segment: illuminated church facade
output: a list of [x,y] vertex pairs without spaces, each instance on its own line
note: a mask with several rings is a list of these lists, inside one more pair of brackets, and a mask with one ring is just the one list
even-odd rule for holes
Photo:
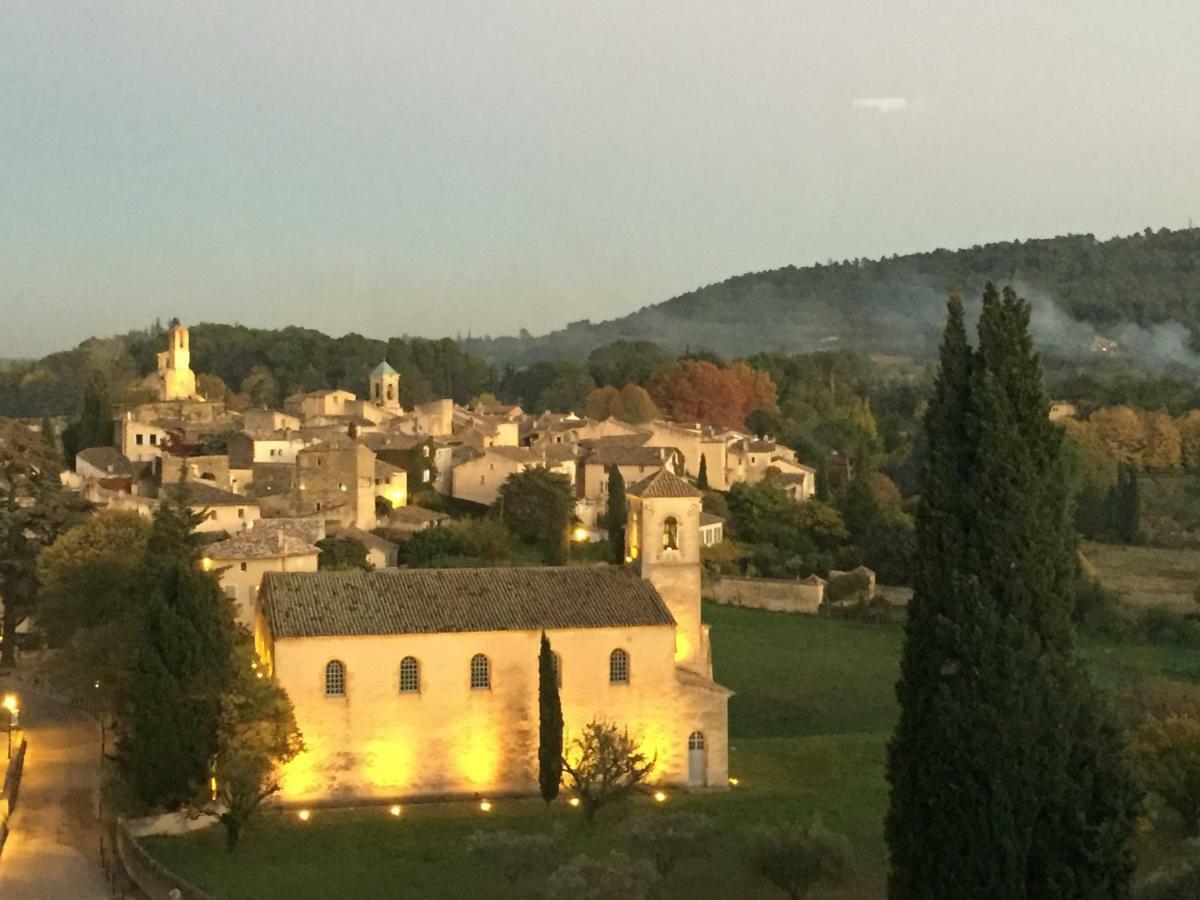
[[593,718],[626,727],[656,761],[652,782],[715,789],[727,786],[727,690],[713,680],[708,628],[700,622],[700,492],[664,469],[628,489],[627,566],[391,570],[368,572],[268,573],[264,579],[255,629],[260,658],[291,697],[307,749],[282,771],[280,800],[293,805],[430,797],[480,797],[537,792],[538,660],[541,633],[547,634],[557,661],[566,745]]

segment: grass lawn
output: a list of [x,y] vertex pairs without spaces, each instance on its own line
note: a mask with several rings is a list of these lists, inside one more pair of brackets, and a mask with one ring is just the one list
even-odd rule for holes
[[[740,786],[720,795],[672,793],[665,808],[701,808],[716,820],[723,836],[710,856],[681,864],[663,883],[665,897],[773,898],[782,896],[745,867],[736,836],[742,826],[757,821],[819,813],[830,827],[847,835],[854,849],[853,879],[841,888],[814,892],[814,900],[876,900],[883,895],[885,858],[881,821],[888,797],[883,772],[885,747],[897,714],[893,691],[902,639],[899,626],[877,626],[705,604],[705,620],[711,623],[717,679],[738,693],[730,702],[731,773]],[[232,856],[225,854],[219,829],[209,829],[181,838],[151,838],[146,844],[163,863],[190,880],[230,900],[284,897],[293,900],[336,897],[537,897],[538,875],[510,885],[492,860],[469,857],[462,846],[465,836],[478,827],[542,832],[561,826],[568,851],[596,855],[624,845],[620,826],[629,809],[603,810],[594,829],[584,829],[579,813],[558,802],[548,814],[539,801],[500,801],[488,816],[469,804],[408,805],[397,819],[384,810],[318,811],[307,825],[277,813],[262,817],[245,832],[242,847]],[[1102,684],[1114,689],[1151,673],[1200,681],[1200,655],[1183,649],[1084,641],[1080,650]]]
[[1135,607],[1157,605],[1166,606],[1181,612],[1190,612],[1198,610],[1192,594],[1200,583],[1200,552],[1194,549],[1178,549],[1083,542],[1082,548],[1084,555],[1096,567],[1096,573],[1102,584],[1118,593],[1124,602]]

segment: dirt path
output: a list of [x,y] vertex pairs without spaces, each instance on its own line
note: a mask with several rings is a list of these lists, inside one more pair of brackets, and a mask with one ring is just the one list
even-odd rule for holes
[[[108,895],[99,862],[99,827],[95,817],[99,776],[99,737],[95,723],[61,703],[35,693],[21,690],[21,684],[0,684],[0,689],[18,690],[21,700],[21,722],[29,743],[18,805],[10,825],[10,833],[0,858],[0,897],[10,900],[106,900]],[[5,747],[0,743],[0,760]]]

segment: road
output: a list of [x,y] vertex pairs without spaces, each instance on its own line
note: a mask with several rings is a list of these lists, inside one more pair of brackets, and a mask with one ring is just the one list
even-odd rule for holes
[[29,742],[17,808],[10,823],[10,834],[0,856],[0,899],[16,900],[106,900],[109,896],[99,863],[99,827],[95,817],[99,777],[99,736],[95,722],[61,703],[35,693],[22,690],[22,684],[0,682],[0,690],[17,690],[21,704],[20,721]]

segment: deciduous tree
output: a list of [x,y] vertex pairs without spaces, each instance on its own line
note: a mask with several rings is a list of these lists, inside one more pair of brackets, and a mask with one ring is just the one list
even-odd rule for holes
[[563,759],[563,768],[570,780],[572,788],[579,798],[586,821],[591,824],[601,808],[627,796],[653,772],[657,759],[646,757],[626,728],[620,728],[616,724],[599,719],[593,719],[571,740]]
[[566,563],[569,527],[575,504],[574,490],[568,477],[537,466],[509,476],[501,487],[496,505],[501,518],[513,533],[530,543],[539,542],[543,545],[544,561],[549,565],[561,565]]

